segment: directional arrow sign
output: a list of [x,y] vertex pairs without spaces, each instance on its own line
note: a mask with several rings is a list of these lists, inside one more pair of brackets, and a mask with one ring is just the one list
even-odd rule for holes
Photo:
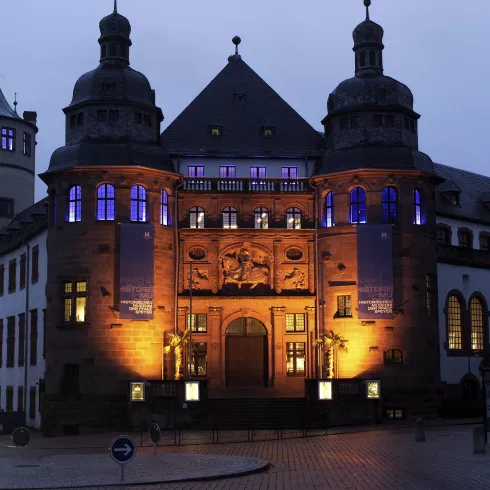
[[110,451],[111,456],[113,460],[119,464],[123,465],[129,463],[133,459],[136,454],[136,444],[134,440],[127,436],[122,435],[117,437],[111,442]]

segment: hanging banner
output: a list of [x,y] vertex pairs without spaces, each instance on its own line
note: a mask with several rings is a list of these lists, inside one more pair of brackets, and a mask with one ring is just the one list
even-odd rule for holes
[[120,229],[120,319],[143,320],[153,319],[154,294],[154,226],[149,224],[121,224]]
[[392,225],[357,225],[358,286],[358,319],[393,319],[393,300]]

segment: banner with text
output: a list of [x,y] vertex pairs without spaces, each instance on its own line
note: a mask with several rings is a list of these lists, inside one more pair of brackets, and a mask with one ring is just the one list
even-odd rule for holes
[[358,319],[393,319],[393,295],[392,238],[392,225],[357,225],[358,284]]
[[120,319],[147,320],[153,319],[154,293],[154,226],[149,224],[121,224],[120,229]]

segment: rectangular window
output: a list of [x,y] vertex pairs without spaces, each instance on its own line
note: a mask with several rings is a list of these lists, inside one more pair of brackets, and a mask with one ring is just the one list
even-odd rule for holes
[[207,343],[200,342],[196,342],[194,346],[195,350],[193,351],[191,367],[191,375],[200,377],[207,376]]
[[76,114],[70,116],[70,128],[72,129],[76,127],[77,118]]
[[34,284],[38,282],[39,276],[39,246],[35,245],[32,249],[32,257],[31,274],[31,278],[32,284]]
[[34,367],[37,363],[37,353],[38,331],[38,311],[39,310],[35,309],[30,312],[31,315],[30,320],[30,365]]
[[405,129],[408,130],[410,130],[410,120],[408,118],[404,118],[405,125]]
[[490,236],[488,235],[480,234],[479,241],[480,239],[480,250],[485,251],[490,251]]
[[255,179],[265,179],[266,177],[266,167],[262,167],[252,166],[250,168],[250,178]]
[[5,277],[5,267],[2,263],[2,265],[0,265],[0,296],[2,296],[4,295]]
[[374,126],[377,127],[381,127],[383,123],[383,119],[382,115],[374,115]]
[[404,417],[404,413],[403,409],[386,409],[386,418],[389,419],[393,420],[394,419],[403,419]]
[[410,120],[410,129],[414,134],[416,131],[416,122],[412,120]]
[[15,142],[16,130],[11,128],[2,128],[1,141],[1,146],[2,150],[9,151],[11,152],[15,151]]
[[345,130],[349,129],[349,118],[345,117],[346,118],[341,118],[340,124],[340,128],[341,130]]
[[11,293],[15,292],[16,288],[16,260],[13,260],[9,262],[9,272],[8,285],[8,289],[9,293]]
[[25,253],[21,255],[20,260],[20,274],[19,281],[20,289],[24,289],[26,285],[26,273],[27,275],[26,266],[26,255]]
[[6,389],[6,412],[12,412],[13,410],[14,386],[7,386]]
[[77,114],[77,126],[82,126],[84,122],[84,113],[82,112]]
[[301,313],[286,313],[286,332],[305,332],[305,314]]
[[147,114],[144,114],[143,117],[143,122],[145,126],[150,127],[151,127],[151,116]]
[[62,299],[63,301],[63,323],[84,323],[86,320],[87,296],[88,293],[87,288],[87,281],[68,281],[63,283]]
[[3,319],[0,319],[0,369],[3,365],[3,348],[4,330],[4,326]]
[[298,177],[298,167],[282,167],[282,170],[281,175],[283,179],[297,179]]
[[471,236],[470,232],[466,231],[462,230],[464,231],[459,231],[458,235],[459,243],[459,247],[466,248],[472,248],[471,240]]
[[15,200],[10,198],[0,198],[0,218],[10,218],[14,216]]
[[343,295],[337,297],[337,317],[352,317],[351,300],[351,295]]
[[359,116],[352,116],[350,120],[351,125],[351,129],[358,129],[359,127]]
[[426,274],[426,298],[428,318],[432,318],[436,315],[437,301],[437,276],[434,274]]
[[448,228],[442,227],[438,227],[437,232],[437,243],[440,244],[446,245],[450,245],[449,232]]
[[63,369],[63,374],[62,374],[60,390],[62,395],[75,395],[79,393],[79,364],[64,364]]
[[7,317],[7,337],[6,339],[7,343],[6,366],[7,368],[14,367],[15,347],[15,317]]
[[207,314],[192,314],[192,323],[191,320],[191,316],[189,313],[187,316],[187,328],[191,328],[193,333],[207,333]]
[[119,111],[117,110],[113,110],[109,111],[109,121],[112,123],[117,123],[119,120]]
[[32,137],[30,133],[23,132],[23,152],[24,156],[31,157],[32,149]]
[[395,125],[395,119],[393,115],[386,115],[385,118],[385,125],[388,127],[394,127]]
[[24,399],[23,386],[18,386],[17,391],[17,411],[18,411],[22,412],[24,409]]
[[29,394],[29,418],[31,419],[35,419],[36,409],[36,387],[30,387]]
[[200,166],[190,165],[188,167],[188,176],[191,177],[197,178],[204,177],[204,166]]
[[25,313],[19,315],[18,324],[19,331],[18,354],[18,366],[20,367],[24,366],[25,358],[25,340],[26,320]]
[[287,342],[286,345],[286,362],[287,376],[305,376],[306,357],[305,356],[305,342],[297,342],[291,343]]
[[97,122],[107,122],[107,111],[105,110],[98,110],[97,113]]
[[236,176],[236,166],[220,166],[220,178],[235,178]]
[[137,124],[141,125],[142,123],[142,113],[138,112],[135,112],[134,115],[134,123]]

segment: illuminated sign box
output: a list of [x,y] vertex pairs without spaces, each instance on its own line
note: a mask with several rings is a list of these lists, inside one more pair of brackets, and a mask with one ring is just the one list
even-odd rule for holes
[[318,392],[319,400],[332,400],[333,398],[332,387],[332,381],[326,380],[320,380],[318,383]]
[[375,400],[380,399],[381,395],[380,388],[380,380],[367,380],[366,383],[366,395],[367,399],[373,399]]
[[185,402],[199,401],[200,399],[200,390],[199,381],[186,381],[185,384]]
[[143,381],[139,381],[137,382],[131,382],[130,385],[130,401],[135,402],[140,402],[145,401],[145,382]]

